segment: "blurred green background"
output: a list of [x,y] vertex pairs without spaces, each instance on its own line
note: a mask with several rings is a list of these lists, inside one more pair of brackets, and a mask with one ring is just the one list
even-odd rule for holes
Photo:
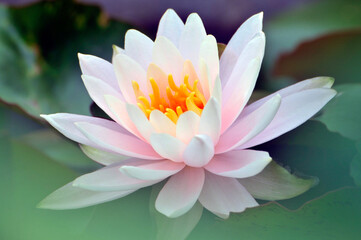
[[[361,0],[291,0],[223,1],[219,0],[201,1],[94,0],[71,1],[67,0],[48,1],[0,0],[0,219],[0,239],[9,240],[106,239],[184,239],[260,239],[360,239],[361,233],[361,13]],[[316,76],[331,76],[335,78],[335,88],[339,93],[320,113],[300,127],[274,140],[256,148],[269,151],[273,159],[297,175],[318,177],[319,183],[303,195],[292,199],[275,202],[263,202],[261,207],[250,209],[241,214],[232,214],[229,220],[222,220],[196,205],[191,212],[176,220],[169,220],[154,211],[154,199],[160,186],[146,188],[119,200],[79,210],[56,211],[37,209],[36,204],[54,190],[82,174],[100,167],[82,153],[76,144],[64,138],[39,118],[40,113],[66,112],[89,115],[102,115],[101,111],[91,101],[81,81],[77,57],[78,52],[92,54],[110,60],[112,52],[112,44],[122,46],[126,29],[135,28],[154,38],[157,24],[162,14],[168,8],[174,8],[184,20],[189,13],[196,11],[202,17],[208,32],[215,35],[219,42],[226,43],[242,22],[250,16],[260,11],[265,12],[266,54],[253,99],[301,80]]]

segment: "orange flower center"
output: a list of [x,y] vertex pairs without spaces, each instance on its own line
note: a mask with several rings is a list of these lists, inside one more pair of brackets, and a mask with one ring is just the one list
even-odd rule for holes
[[[138,107],[142,110],[148,119],[152,111],[157,109],[164,113],[169,119],[176,123],[178,119],[181,114],[187,111],[193,111],[200,116],[206,103],[206,100],[204,96],[200,91],[197,86],[199,81],[195,79],[193,86],[191,86],[188,80],[189,76],[187,75],[184,77],[183,82],[179,87],[176,85],[171,74],[168,77],[168,86],[164,89],[159,89],[157,82],[152,78],[149,79],[152,90],[152,93],[149,94],[149,99],[142,93],[137,82],[136,81],[132,81],[133,90],[137,99],[137,103]],[[161,97],[162,94],[165,97]]]

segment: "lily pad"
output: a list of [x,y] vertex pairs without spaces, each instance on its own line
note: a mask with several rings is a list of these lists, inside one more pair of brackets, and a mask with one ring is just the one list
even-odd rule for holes
[[357,152],[356,156],[352,159],[350,170],[352,178],[353,177],[356,184],[357,185],[361,187],[361,141],[360,141],[356,143],[356,147],[358,152]]

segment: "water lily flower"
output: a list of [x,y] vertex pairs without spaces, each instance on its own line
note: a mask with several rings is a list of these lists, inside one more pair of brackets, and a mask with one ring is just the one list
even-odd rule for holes
[[93,117],[62,113],[42,115],[51,125],[67,137],[81,144],[81,148],[89,157],[106,166],[96,171],[79,177],[72,182],[57,190],[40,203],[40,207],[52,209],[69,209],[90,206],[123,197],[137,190],[168,179],[158,195],[154,206],[159,212],[169,217],[177,217],[187,213],[198,200],[208,210],[222,217],[226,217],[232,212],[241,212],[258,204],[252,195],[259,196],[268,191],[273,180],[264,176],[262,183],[254,181],[270,162],[271,158],[267,152],[248,149],[273,139],[297,127],[315,114],[336,94],[331,88],[332,79],[324,77],[309,79],[283,89],[251,104],[246,105],[253,91],[265,50],[265,36],[262,30],[262,13],[252,16],[238,29],[219,58],[216,38],[211,35],[207,35],[200,17],[194,13],[188,16],[185,25],[173,10],[167,10],[160,21],[155,42],[135,29],[126,32],[124,49],[115,46],[112,64],[95,56],[79,54],[80,65],[83,73],[82,78],[91,97],[114,121]]

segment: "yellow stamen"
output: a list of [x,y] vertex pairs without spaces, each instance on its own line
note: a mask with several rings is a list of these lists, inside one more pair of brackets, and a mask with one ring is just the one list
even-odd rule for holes
[[183,114],[183,111],[181,107],[179,106],[177,106],[176,111],[178,116],[181,116],[179,115]]
[[199,108],[194,102],[194,92],[192,92],[190,96],[186,99],[186,105],[188,109],[189,110],[193,111],[199,115],[201,115],[202,111],[203,110]]
[[147,108],[150,108],[150,104],[148,100],[148,98],[147,100],[144,96],[140,96],[139,95],[138,100],[140,100],[145,107],[145,108],[149,109]]
[[175,123],[176,123],[178,119],[178,115],[176,113],[173,109],[167,108],[166,111],[165,115],[171,120]]

